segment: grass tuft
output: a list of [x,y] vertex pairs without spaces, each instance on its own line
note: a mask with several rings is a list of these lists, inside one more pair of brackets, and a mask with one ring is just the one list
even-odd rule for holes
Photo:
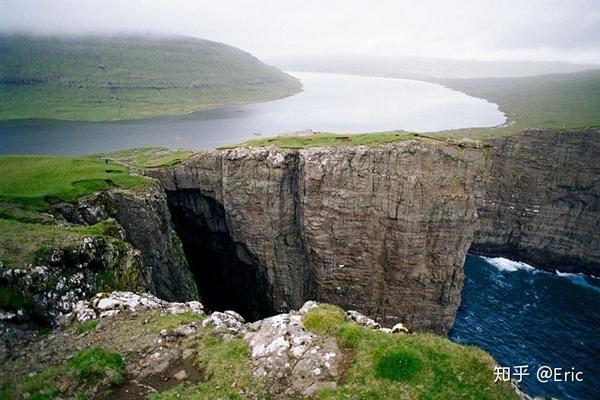
[[113,384],[119,384],[123,382],[125,369],[123,358],[117,354],[108,352],[102,348],[92,347],[80,351],[68,364],[68,368],[72,373],[76,377],[83,381],[92,382],[107,378]]
[[304,316],[303,320],[305,329],[311,332],[319,334],[333,335],[336,334],[345,321],[345,313],[341,308],[331,305],[322,305],[308,311]]
[[377,378],[386,379],[394,381],[409,381],[419,374],[423,368],[423,363],[418,353],[407,349],[391,349],[377,359],[375,369]]
[[94,320],[89,320],[80,324],[76,331],[77,335],[82,334],[95,330],[98,325],[98,321]]
[[316,394],[316,399],[386,399],[399,398],[431,400],[460,399],[518,400],[519,398],[509,383],[505,382],[494,383],[493,368],[496,363],[490,355],[480,349],[456,344],[445,338],[435,335],[418,333],[409,335],[391,334],[366,328],[345,320],[343,312],[337,306],[323,305],[311,310],[304,315],[304,325],[309,331],[334,337],[350,362],[343,382],[334,388],[320,390]]

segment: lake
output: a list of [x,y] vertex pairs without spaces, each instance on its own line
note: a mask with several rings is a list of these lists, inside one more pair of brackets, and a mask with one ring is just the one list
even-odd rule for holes
[[352,133],[401,130],[424,132],[458,128],[495,126],[505,122],[505,117],[494,104],[436,84],[413,80],[318,73],[291,73],[302,81],[304,89],[301,93],[284,99],[247,105],[200,111],[181,116],[162,117],[140,120],[101,122],[84,122],[36,120],[0,122],[0,154],[43,154],[66,155],[102,152],[135,147],[160,146],[171,148],[208,149],[242,142],[250,139],[309,129],[316,131]]

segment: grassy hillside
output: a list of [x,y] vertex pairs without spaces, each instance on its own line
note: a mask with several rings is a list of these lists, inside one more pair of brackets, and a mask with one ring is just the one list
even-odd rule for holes
[[148,179],[138,175],[130,175],[126,167],[112,162],[106,165],[100,157],[91,156],[79,157],[9,156],[0,157],[0,202],[19,204],[31,209],[43,211],[51,208],[51,204],[60,201],[72,202],[78,198],[95,192],[108,189],[112,187],[131,188],[144,185]]
[[[510,123],[505,127],[494,131],[498,134],[511,133],[530,128],[541,129],[566,129],[596,127],[600,127],[600,70],[595,70],[566,74],[554,74],[531,77],[511,78],[467,79],[454,79],[436,80],[441,84],[476,97],[484,98],[499,105],[502,111],[507,114]],[[468,130],[459,130],[463,132]]]
[[387,77],[400,77],[413,79],[472,78],[518,77],[558,73],[568,73],[599,68],[598,64],[577,64],[566,62],[501,61],[463,60],[457,59],[422,57],[396,56],[335,55],[329,54],[325,56],[304,57],[292,56],[275,58],[276,64],[293,71],[307,71],[372,75]]
[[249,54],[230,46],[214,42],[178,36],[161,37],[155,36],[123,36],[78,38],[56,37],[38,37],[19,35],[0,35],[0,120],[32,118],[82,120],[108,120],[145,118],[160,115],[181,114],[202,109],[276,99],[296,93],[301,89],[299,81],[274,67],[268,66]]

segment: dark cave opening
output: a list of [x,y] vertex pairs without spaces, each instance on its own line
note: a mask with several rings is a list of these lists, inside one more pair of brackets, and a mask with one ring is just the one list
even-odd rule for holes
[[170,212],[177,232],[181,240],[190,269],[195,279],[202,302],[208,311],[217,311],[232,310],[238,312],[248,321],[255,321],[275,314],[272,303],[271,288],[267,278],[257,259],[241,244],[234,241],[231,236],[223,206],[213,199],[195,190],[181,190],[167,193]]

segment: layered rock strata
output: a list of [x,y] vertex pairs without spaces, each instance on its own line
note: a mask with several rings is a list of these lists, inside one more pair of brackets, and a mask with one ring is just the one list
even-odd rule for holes
[[407,322],[415,329],[445,333],[452,325],[462,289],[464,258],[472,240],[477,218],[476,205],[480,200],[485,172],[485,155],[483,149],[440,142],[412,140],[373,148],[364,147],[293,150],[270,148],[220,150],[203,153],[172,169],[154,173],[165,189],[173,218],[207,307],[223,301],[223,295],[240,299],[240,303],[257,306],[263,315],[297,308],[310,299],[337,304],[345,308],[358,310],[390,326],[398,322]]
[[485,197],[478,207],[480,219],[472,250],[488,255],[502,256],[527,262],[539,268],[600,275],[600,129],[565,132],[531,131],[490,141],[493,148],[489,158],[490,172],[486,185]]

